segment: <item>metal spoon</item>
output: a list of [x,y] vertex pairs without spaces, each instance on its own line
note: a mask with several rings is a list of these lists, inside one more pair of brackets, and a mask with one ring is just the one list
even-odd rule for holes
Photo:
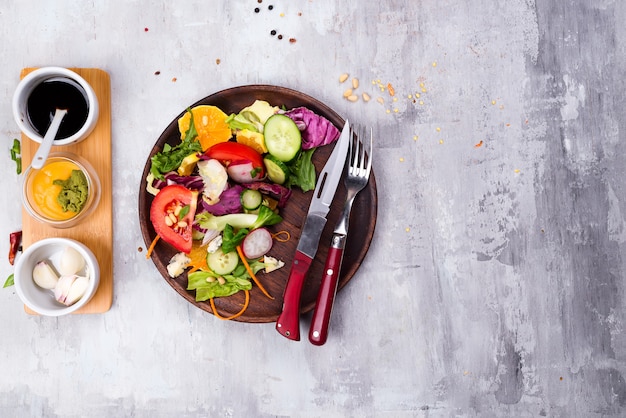
[[47,158],[63,118],[68,112],[66,109],[58,109],[57,107],[52,121],[36,153],[33,158],[31,165],[32,168],[37,169],[42,168]]

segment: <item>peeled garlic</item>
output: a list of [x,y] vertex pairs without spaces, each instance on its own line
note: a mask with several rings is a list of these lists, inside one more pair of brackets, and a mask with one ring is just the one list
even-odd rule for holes
[[85,265],[85,261],[81,254],[77,250],[72,247],[67,246],[64,250],[61,256],[59,266],[59,272],[62,276],[66,276],[75,275],[83,269]]
[[61,303],[65,303],[65,301],[72,285],[76,277],[75,275],[69,275],[67,276],[62,276],[60,277],[54,290],[55,299]]
[[64,304],[69,306],[73,304],[79,300],[86,292],[89,285],[89,280],[87,277],[77,276],[71,286],[65,300]]
[[60,277],[54,290],[56,300],[68,306],[72,305],[84,295],[87,289],[89,282],[89,278],[75,275],[67,275]]
[[33,279],[37,285],[45,289],[54,289],[59,279],[57,275],[47,261],[39,261],[35,266],[32,273]]

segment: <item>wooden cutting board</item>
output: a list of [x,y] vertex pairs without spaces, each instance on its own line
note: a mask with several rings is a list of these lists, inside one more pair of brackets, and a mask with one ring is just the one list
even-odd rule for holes
[[[32,217],[22,208],[23,249],[39,240],[50,237],[62,237],[74,239],[83,243],[91,249],[98,260],[101,274],[98,290],[90,302],[74,313],[102,313],[108,311],[112,305],[113,291],[113,265],[112,261],[113,245],[112,201],[111,140],[111,100],[110,77],[104,70],[90,68],[70,68],[85,79],[93,88],[99,100],[99,116],[97,124],[89,137],[77,144],[52,147],[51,152],[65,151],[77,154],[88,160],[97,172],[101,183],[101,200],[95,211],[79,225],[66,229],[57,229],[40,223]],[[39,144],[22,134],[21,148],[23,168],[28,167],[37,149]],[[24,68],[19,77],[23,77],[36,68]],[[25,306],[25,311],[30,314],[37,314]]]

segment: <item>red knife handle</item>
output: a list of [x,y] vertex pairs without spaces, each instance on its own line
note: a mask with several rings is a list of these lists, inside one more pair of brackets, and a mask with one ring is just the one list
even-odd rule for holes
[[343,253],[343,243],[342,236],[334,236],[333,243],[329,249],[324,269],[324,272],[319,290],[315,307],[309,332],[309,341],[315,345],[323,345],[327,339],[330,320],[334,300],[337,290],[338,281],[342,263]]
[[301,252],[297,251],[294,257],[283,298],[284,299],[282,311],[277,320],[276,325],[276,330],[282,335],[291,340],[300,341],[299,323],[300,315],[300,302],[301,294],[306,275],[313,260]]

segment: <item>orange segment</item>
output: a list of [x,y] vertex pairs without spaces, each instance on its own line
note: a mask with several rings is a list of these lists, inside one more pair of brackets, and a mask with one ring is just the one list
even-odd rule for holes
[[[198,134],[197,138],[201,144],[203,151],[215,144],[228,141],[232,136],[232,132],[228,125],[225,121],[228,116],[216,106],[205,105],[201,105],[191,109],[194,119],[194,124]],[[188,130],[191,117],[188,111],[178,121],[179,130],[181,134],[181,139],[184,139],[185,135]]]

